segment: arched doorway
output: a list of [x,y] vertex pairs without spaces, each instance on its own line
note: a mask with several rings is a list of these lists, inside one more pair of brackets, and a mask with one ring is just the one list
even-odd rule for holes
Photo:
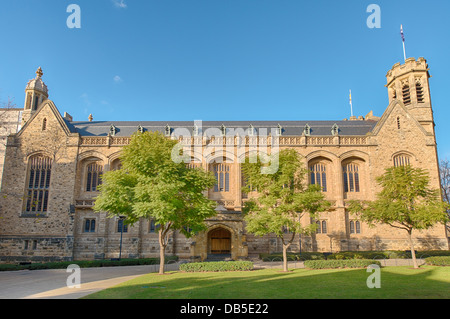
[[208,235],[209,249],[209,253],[214,255],[221,254],[231,254],[231,232],[221,227],[219,227],[210,231]]

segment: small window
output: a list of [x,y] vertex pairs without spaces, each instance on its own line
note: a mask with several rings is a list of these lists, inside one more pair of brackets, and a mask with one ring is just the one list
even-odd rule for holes
[[327,232],[327,225],[326,221],[322,221],[322,233],[326,234]]
[[152,220],[150,220],[149,227],[149,233],[154,233],[158,231],[159,229],[159,224],[155,224],[155,222],[152,218]]
[[48,119],[44,118],[42,124],[42,131],[45,131],[47,127],[47,120]]
[[95,228],[96,220],[94,219],[86,219],[84,225],[84,232],[86,233],[91,232],[95,232]]
[[37,250],[37,240],[33,240],[32,245],[32,250]]
[[124,219],[119,219],[117,225],[117,232],[121,232],[126,233],[128,232],[128,225],[124,223]]
[[355,221],[355,230],[357,234],[361,233],[360,223],[359,221]]
[[28,250],[29,248],[29,240],[25,240],[24,243],[24,250]]
[[315,222],[317,226],[316,229],[316,233],[318,234],[323,233],[321,234],[326,234],[327,232],[327,224],[325,220],[319,221],[321,220],[316,220]]
[[400,129],[401,128],[401,124],[400,117],[397,117],[397,128]]
[[349,229],[351,234],[360,234],[361,232],[360,222],[358,221],[350,221],[349,225]]

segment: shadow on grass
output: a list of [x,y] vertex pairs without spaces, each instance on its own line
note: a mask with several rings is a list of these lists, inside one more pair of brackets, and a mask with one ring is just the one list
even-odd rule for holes
[[387,267],[381,269],[381,288],[368,288],[366,282],[368,277],[372,274],[365,269],[325,270],[296,269],[287,273],[283,273],[278,269],[268,269],[243,272],[203,273],[191,273],[173,272],[167,276],[152,274],[145,275],[112,288],[85,297],[89,299],[311,299],[315,298],[324,299],[360,299],[369,298],[396,299],[417,298],[421,299],[430,298],[449,298],[450,267],[434,267],[428,266],[417,270],[406,267]]

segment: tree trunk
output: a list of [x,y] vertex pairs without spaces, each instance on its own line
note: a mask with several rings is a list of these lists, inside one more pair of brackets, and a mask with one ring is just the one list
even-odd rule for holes
[[160,261],[159,274],[164,274],[165,255],[166,244],[165,237],[165,231],[164,231],[161,229],[160,228],[159,235],[160,253]]
[[160,245],[160,261],[159,274],[164,274],[165,257],[165,248],[167,248],[163,245]]
[[284,272],[288,272],[287,254],[287,249],[289,248],[290,244],[291,243],[285,244],[283,242],[283,270]]
[[410,245],[411,254],[413,262],[413,265],[414,269],[418,269],[419,268],[417,262],[415,252],[414,245],[412,237],[412,229],[409,229],[408,232],[408,237]]

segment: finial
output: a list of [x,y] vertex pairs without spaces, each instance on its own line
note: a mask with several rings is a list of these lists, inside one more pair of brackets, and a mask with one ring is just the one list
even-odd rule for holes
[[39,67],[36,72],[37,77],[40,78],[43,76],[43,72],[41,68],[42,67]]
[[93,116],[91,113],[88,118],[90,123],[91,122],[93,121]]

